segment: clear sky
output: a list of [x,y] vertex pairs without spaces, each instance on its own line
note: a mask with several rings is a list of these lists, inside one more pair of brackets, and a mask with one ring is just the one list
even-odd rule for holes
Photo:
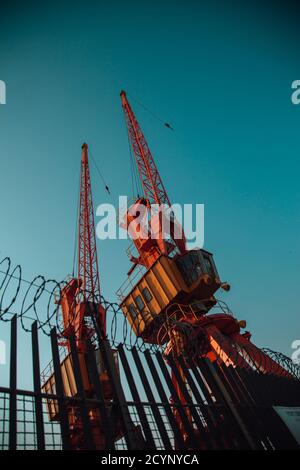
[[[173,125],[175,131],[171,132],[142,108],[132,103],[146,136],[172,202],[205,204],[205,248],[213,252],[220,275],[232,285],[231,293],[221,295],[239,319],[246,319],[256,344],[291,354],[291,341],[300,339],[299,284],[299,201],[299,138],[300,106],[291,105],[291,81],[300,78],[299,53],[299,12],[293,2],[275,2],[268,8],[259,2],[182,1],[100,2],[86,1],[12,2],[0,6],[0,78],[7,84],[7,104],[0,108],[0,258],[7,255],[22,266],[25,279],[41,273],[47,277],[61,279],[72,270],[81,145],[86,140],[111,190],[111,197],[106,193],[95,169],[91,164],[94,203],[117,202],[119,194],[132,194],[128,144],[119,93],[122,88],[145,104],[152,112]],[[125,253],[126,241],[98,241],[102,290],[105,297],[115,301],[115,292],[125,277],[130,264]]]

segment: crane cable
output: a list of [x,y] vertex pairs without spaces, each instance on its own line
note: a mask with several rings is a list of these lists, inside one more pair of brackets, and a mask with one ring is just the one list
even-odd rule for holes
[[95,158],[94,158],[90,148],[89,146],[89,155],[90,155],[93,162],[100,177],[103,183],[105,189],[108,194],[111,195],[110,190],[97,164]]
[[[135,193],[135,189],[137,197],[139,197],[139,191],[142,195],[143,192],[140,180],[137,175],[137,171],[134,157],[133,157],[129,134],[127,129],[128,142],[129,146],[130,158],[131,176],[132,192],[134,197]],[[130,98],[147,112],[154,118],[164,125],[167,128],[173,131],[174,131],[174,128],[167,122],[166,122],[154,113],[142,103],[134,97],[129,93],[127,93],[127,94]]]
[[142,103],[134,97],[131,94],[127,93],[128,96],[141,107],[147,112],[154,118],[160,122],[167,128],[170,130],[174,131],[174,129],[172,125],[170,123],[166,122],[154,113]]

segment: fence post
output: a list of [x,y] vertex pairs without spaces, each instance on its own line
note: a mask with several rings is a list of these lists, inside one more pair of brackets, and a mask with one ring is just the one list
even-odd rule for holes
[[9,415],[9,450],[16,450],[17,444],[17,385],[17,315],[14,315],[11,321],[10,354],[10,392]]
[[[172,408],[170,404],[156,368],[148,349],[144,354],[146,360],[159,395],[162,402],[173,432],[176,444],[182,449],[188,448],[187,447],[174,415]],[[146,383],[148,387],[148,400],[155,401],[144,370],[142,364],[138,355],[136,349],[133,350],[136,356],[136,362],[138,359],[140,368],[139,372],[141,377]],[[161,417],[158,410],[158,417],[152,411],[158,424],[160,419],[162,421]],[[170,440],[167,434],[164,438]],[[164,423],[162,422],[163,428],[165,432]],[[162,439],[164,436],[161,431]],[[145,386],[143,382],[144,388]]]
[[80,401],[79,405],[80,413],[82,421],[84,438],[86,448],[90,450],[94,450],[95,448],[93,437],[92,435],[87,406],[85,402],[85,394],[79,360],[75,337],[73,335],[68,338],[70,344],[73,369],[74,376],[76,384],[77,392],[79,396]]
[[[214,436],[212,440],[212,444],[213,448],[218,449],[222,448],[223,444],[221,437],[220,429],[218,428],[217,421],[211,410],[209,406],[206,407],[204,404],[203,399],[200,394],[183,357],[179,356],[177,359],[178,363],[181,368],[189,386],[196,400],[197,404],[201,406],[201,412],[208,426],[209,434],[213,433]],[[202,392],[202,387],[200,387]]]
[[129,450],[140,450],[143,445],[141,442],[142,435],[137,435],[135,427],[132,421],[126,400],[125,396],[115,364],[113,355],[108,340],[100,338],[100,344],[99,342],[100,349],[104,363],[106,369],[111,382],[114,398],[116,402],[119,406],[124,432],[125,439]]
[[136,407],[145,435],[147,448],[152,449],[156,449],[155,443],[147,419],[143,405],[142,405],[138,391],[125,353],[122,344],[118,345],[118,350],[122,363],[126,378],[128,382],[133,399],[136,405]]
[[120,379],[116,367],[112,351],[109,342],[106,337],[104,337],[100,329],[93,312],[90,312],[97,337],[100,351],[103,361],[106,370],[111,383],[114,399],[119,408],[126,442],[128,450],[140,450],[143,445],[144,440],[142,434],[138,435],[132,421]]
[[186,409],[187,407],[182,406],[180,399],[172,381],[170,374],[160,352],[157,352],[156,355],[161,371],[163,375],[172,397],[174,404],[174,406],[178,411],[181,421],[186,433],[189,437],[189,445],[191,445],[193,449],[200,449],[200,443],[196,437],[194,431],[192,424],[188,418],[188,414]]
[[[166,450],[172,450],[172,447],[169,436],[167,432],[158,406],[156,402],[151,388],[144,369],[141,360],[137,351],[134,346],[132,349],[132,355],[143,385],[152,412],[162,441]],[[172,411],[169,412],[172,414]]]
[[59,416],[61,429],[62,440],[63,450],[70,450],[71,448],[69,429],[68,414],[66,408],[65,398],[61,370],[60,360],[57,339],[56,329],[54,328],[50,332],[51,339],[51,343],[53,362],[55,381],[56,392],[59,412]]
[[95,394],[98,404],[101,420],[102,428],[106,431],[105,436],[105,450],[111,450],[115,449],[113,434],[112,423],[106,407],[104,393],[102,385],[99,376],[95,356],[95,352],[92,347],[91,341],[88,338],[86,341],[87,353],[87,357],[89,372],[91,376],[91,381],[93,385]]
[[223,397],[225,402],[230,410],[243,435],[251,450],[256,450],[257,447],[244,424],[237,411],[235,406],[232,401],[225,387],[217,373],[215,369],[213,364],[208,360],[204,358],[204,363],[208,369],[212,376]]
[[31,325],[32,350],[33,372],[33,379],[35,398],[35,415],[36,419],[37,441],[37,450],[44,450],[45,448],[44,424],[43,419],[42,401],[41,394],[40,372],[40,368],[39,347],[38,341],[37,320]]

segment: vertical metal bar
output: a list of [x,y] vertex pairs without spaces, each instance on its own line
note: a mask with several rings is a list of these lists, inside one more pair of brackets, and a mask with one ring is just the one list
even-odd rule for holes
[[184,440],[173,412],[172,407],[168,399],[165,391],[150,353],[147,349],[144,354],[152,376],[158,392],[161,400],[164,404],[164,408],[174,434],[175,441],[179,448],[182,449],[188,448]]
[[77,393],[80,399],[79,406],[80,413],[82,421],[84,441],[87,450],[94,450],[95,448],[94,442],[92,434],[91,429],[89,418],[88,409],[85,402],[85,394],[81,372],[76,342],[74,335],[73,335],[68,338],[70,343],[72,361],[73,371],[77,389]]
[[216,372],[213,364],[209,360],[205,360],[205,363],[209,371],[214,379],[216,384],[220,391],[236,422],[241,430],[244,437],[250,448],[250,449],[254,450],[258,449],[256,445],[243,422],[236,408],[232,402],[230,397],[220,378]]
[[[3,412],[2,417],[3,425],[3,429],[1,443],[1,450],[3,450],[5,449],[6,433],[4,432],[5,430],[5,424],[7,419],[6,416],[7,407],[6,403],[7,397],[7,392],[4,392],[3,395]],[[9,420],[9,417],[8,418]]]
[[[148,380],[143,366],[141,360],[135,347],[133,347],[132,352],[133,358],[139,374],[152,412],[160,435],[163,443],[166,450],[172,450],[172,446],[167,432],[158,406],[155,401],[155,399]],[[166,411],[167,415],[169,419],[169,416],[167,410]]]
[[157,352],[156,355],[159,365],[165,380],[169,389],[175,406],[179,414],[184,428],[188,437],[189,444],[195,449],[200,448],[200,442],[196,438],[193,427],[187,415],[186,407],[181,404],[180,399],[175,388],[168,370],[160,352]]
[[[201,412],[208,426],[209,436],[211,436],[212,442],[212,446],[216,449],[221,449],[223,446],[223,440],[222,442],[220,431],[217,425],[217,421],[214,416],[209,407],[204,405],[203,399],[200,394],[196,385],[192,377],[183,357],[178,357],[178,363],[181,368],[189,386],[194,396],[196,401],[201,407]],[[214,441],[215,438],[216,444]]]
[[252,412],[256,420],[258,421],[264,435],[263,441],[267,447],[273,449],[277,447],[279,435],[281,438],[281,433],[277,425],[275,425],[268,420],[270,416],[269,412],[271,409],[268,405],[266,399],[269,399],[271,390],[266,390],[261,395],[262,385],[266,376],[256,371],[240,369],[238,373],[241,381],[243,382],[245,388],[251,397],[252,403]]
[[211,444],[206,433],[206,429],[204,427],[194,403],[192,401],[191,397],[183,380],[180,372],[173,358],[174,357],[169,357],[168,360],[175,378],[178,385],[190,412],[195,424],[197,427],[200,435],[207,449],[211,449]]
[[236,379],[230,372],[230,367],[232,366],[227,366],[223,364],[222,364],[218,366],[218,371],[222,377],[222,382],[226,388],[228,393],[231,398],[232,401],[236,403],[243,403],[245,399],[245,398],[241,390],[236,381]]
[[270,447],[268,442],[265,438],[265,434],[262,430],[260,420],[256,409],[252,405],[253,403],[251,398],[245,389],[238,375],[237,369],[231,366],[227,367],[223,363],[218,369],[222,375],[221,379],[228,392],[231,397],[231,400],[235,405],[243,422],[247,424],[247,428],[249,435],[251,435],[252,439],[256,444],[257,448],[261,448],[263,441],[266,447]]
[[40,370],[39,346],[38,339],[38,335],[37,320],[31,326],[32,353],[33,369],[33,379],[35,398],[35,415],[37,438],[37,450],[45,450],[44,420],[43,422],[43,411],[41,393]]
[[[239,449],[243,447],[248,447],[248,444],[242,438],[240,431],[221,393],[211,375],[205,366],[203,359],[199,359],[197,364],[193,362],[191,364],[191,369],[210,407],[211,412],[214,413],[214,416],[217,421],[218,428],[220,429],[221,435],[226,448],[232,448]],[[200,375],[198,368],[199,367],[202,375]]]
[[236,378],[245,397],[249,403],[251,403],[255,404],[256,402],[254,397],[252,388],[248,386],[245,382],[245,380],[243,377],[243,373],[242,371],[246,369],[240,368],[236,368],[234,369],[236,377]]
[[10,392],[9,415],[9,450],[16,450],[17,444],[17,395],[16,391],[17,385],[17,315],[14,315],[11,321],[10,354]]
[[[198,364],[192,361],[191,368],[197,382],[204,394],[206,401],[212,405],[215,403],[215,399],[219,403],[223,403],[222,397],[219,391],[213,382],[211,377],[208,377],[200,367],[201,361],[203,362],[203,359],[199,359]],[[200,374],[198,367],[201,371],[202,377]]]
[[55,385],[58,405],[60,424],[61,429],[62,441],[63,450],[71,450],[71,445],[69,431],[68,413],[66,407],[62,377],[58,346],[57,339],[56,329],[54,328],[50,332],[53,363],[55,380]]
[[[245,420],[247,423],[249,430],[252,424],[252,438],[256,441],[258,446],[261,447],[263,441],[265,448],[272,450],[274,447],[271,441],[270,437],[271,429],[270,432],[266,429],[266,421],[265,417],[262,417],[262,413],[263,409],[257,406],[251,387],[247,386],[241,374],[242,368],[238,368],[228,367],[227,373],[235,382],[239,388],[242,398],[247,405],[247,406],[242,408],[247,412]],[[259,377],[259,373],[255,371],[255,377]]]
[[108,340],[101,339],[99,334],[99,345],[105,367],[109,377],[112,387],[114,398],[119,407],[126,443],[129,450],[140,450],[144,443],[142,441],[142,435],[137,433],[137,431],[132,421],[126,401],[125,396],[116,367],[113,355]]
[[147,418],[145,412],[143,405],[141,403],[140,397],[132,374],[130,368],[126,355],[123,348],[122,343],[117,348],[120,356],[123,367],[129,386],[138,414],[140,420],[144,431],[147,442],[146,441],[147,448],[156,450],[155,444]]
[[[255,405],[263,406],[266,405],[265,396],[265,394],[261,394],[261,388],[254,378],[255,377],[252,372],[249,371],[244,368],[240,368],[238,372],[240,377],[244,384],[244,386],[252,400]],[[261,373],[255,371],[258,381],[259,379],[263,380],[264,376],[260,374]]]
[[141,450],[144,445],[144,440],[142,434],[137,432],[137,430],[132,421],[130,413],[117,369],[109,342],[100,330],[99,325],[96,320],[95,316],[91,311],[91,316],[97,337],[102,359],[106,370],[109,377],[113,392],[114,400],[120,412],[124,435],[128,450]]
[[94,388],[94,392],[97,400],[101,419],[101,426],[105,435],[105,450],[113,450],[115,447],[114,443],[113,434],[112,424],[107,411],[105,404],[105,400],[103,388],[100,380],[96,362],[95,353],[94,349],[92,348],[91,341],[87,339],[86,343],[87,349],[87,358],[89,371],[92,383]]

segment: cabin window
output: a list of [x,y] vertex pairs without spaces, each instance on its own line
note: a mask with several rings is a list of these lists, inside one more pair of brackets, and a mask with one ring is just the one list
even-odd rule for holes
[[144,299],[148,304],[152,299],[152,295],[148,288],[146,286],[142,291],[142,294]]
[[194,250],[181,257],[177,261],[177,265],[187,285],[190,285],[196,281],[200,277],[202,273],[201,264],[201,250]]
[[137,317],[138,313],[136,308],[134,304],[130,304],[129,307],[129,311],[132,318],[135,319]]
[[214,269],[211,262],[210,257],[207,255],[203,254],[203,259],[206,272],[214,276]]
[[140,311],[144,311],[142,310],[146,307],[145,306],[144,302],[141,296],[140,295],[135,298],[135,302],[137,306]]

